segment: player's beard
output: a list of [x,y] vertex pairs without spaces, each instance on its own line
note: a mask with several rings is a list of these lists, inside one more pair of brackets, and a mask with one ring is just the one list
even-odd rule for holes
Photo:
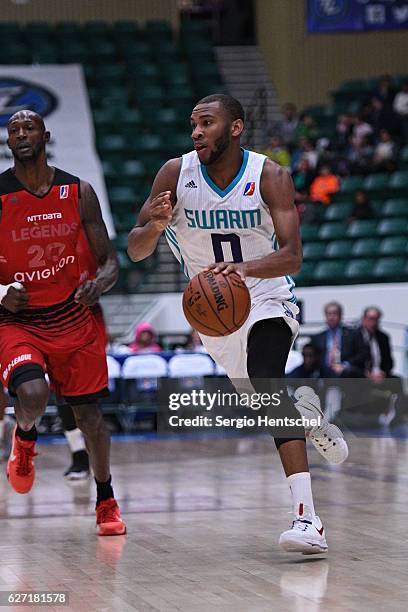
[[13,151],[13,155],[18,161],[22,163],[26,162],[31,163],[36,161],[44,148],[42,143],[38,143],[37,145],[31,146],[31,150],[29,154],[20,154],[17,148]]
[[230,145],[231,140],[229,128],[215,141],[215,148],[211,153],[209,159],[205,162],[203,162],[203,165],[208,166],[215,163],[220,158]]

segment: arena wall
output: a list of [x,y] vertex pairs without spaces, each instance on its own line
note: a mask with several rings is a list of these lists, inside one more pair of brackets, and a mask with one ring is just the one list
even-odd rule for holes
[[337,89],[343,80],[355,78],[371,78],[385,73],[398,74],[408,74],[408,64],[406,50],[407,30],[366,33],[309,34],[306,30],[306,0],[256,0],[256,27],[258,42],[262,49],[269,68],[271,79],[276,89],[281,102],[292,101],[301,107],[310,104],[328,102],[328,92]]
[[178,23],[178,15],[177,0],[120,0],[116,2],[109,0],[27,0],[15,4],[9,0],[1,0],[0,21],[17,21],[21,22],[34,21],[46,21],[51,23],[65,21],[76,21],[80,22],[102,20],[106,21],[135,20],[142,22],[152,19],[169,21],[176,27]]

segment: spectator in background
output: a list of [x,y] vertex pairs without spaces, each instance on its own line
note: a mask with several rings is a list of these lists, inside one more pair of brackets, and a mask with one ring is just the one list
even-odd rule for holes
[[307,158],[301,158],[298,163],[297,169],[292,174],[292,179],[294,184],[295,190],[295,202],[298,203],[303,202],[307,200],[310,186],[314,179],[315,173],[311,170],[309,162]]
[[331,167],[327,164],[323,164],[320,169],[316,177],[311,184],[310,189],[310,200],[313,202],[319,202],[325,205],[329,205],[331,202],[332,195],[340,189],[339,179],[336,175],[332,173]]
[[395,95],[395,90],[393,80],[390,75],[386,74],[381,77],[377,88],[373,91],[372,98],[378,100],[382,102],[383,106],[388,107],[392,107]]
[[298,123],[298,116],[296,106],[291,103],[286,103],[282,108],[282,114],[283,116],[281,120],[275,123],[270,131],[271,134],[280,136],[284,145],[291,151],[292,148],[295,142],[295,134]]
[[349,171],[352,174],[366,174],[370,173],[372,166],[372,161],[374,152],[374,148],[371,142],[370,136],[365,136],[357,142],[351,139],[349,148],[346,155]]
[[325,330],[311,337],[311,342],[319,351],[321,355],[321,368],[326,367],[331,371],[333,376],[350,377],[360,377],[364,376],[364,370],[368,355],[366,346],[362,343],[358,344],[354,330],[347,327],[342,324],[343,308],[338,302],[330,302],[324,306],[324,312],[327,326]]
[[352,121],[350,116],[345,114],[340,114],[338,117],[336,127],[336,139],[335,146],[338,151],[342,151],[346,149],[349,143],[352,130]]
[[152,326],[146,322],[141,322],[136,326],[135,331],[135,337],[134,342],[130,344],[130,349],[134,352],[140,353],[141,352],[158,352],[162,350],[161,346],[155,341],[155,333]]
[[393,103],[393,109],[396,114],[402,119],[408,119],[408,79],[402,83],[401,87],[401,91],[398,92],[395,97]]
[[354,191],[353,200],[353,207],[351,215],[348,220],[348,224],[357,220],[366,220],[374,218],[375,214],[374,210],[366,192],[361,189]]
[[379,418],[380,425],[389,425],[393,420],[395,424],[407,417],[407,399],[403,391],[401,378],[392,374],[393,361],[389,336],[379,328],[382,313],[379,308],[371,306],[366,308],[363,313],[361,326],[355,331],[357,342],[366,347],[367,357],[365,363],[365,375],[384,396],[385,402],[384,411]]
[[262,152],[265,155],[270,159],[286,169],[290,170],[291,160],[290,154],[287,148],[283,144],[282,138],[279,136],[272,136],[270,143]]
[[374,153],[372,162],[373,170],[380,172],[391,172],[395,170],[398,149],[388,130],[382,129],[379,134],[379,139],[377,144],[374,149]]
[[379,98],[372,98],[372,124],[377,134],[383,129],[387,130],[397,138],[399,135],[401,122],[399,116],[394,111],[392,105],[386,104]]
[[365,362],[365,376],[376,383],[382,382],[387,377],[392,377],[393,359],[391,354],[391,350],[389,336],[378,328],[382,315],[381,310],[376,307],[369,306],[365,309],[363,313],[361,325],[356,332],[357,340],[366,346],[367,350],[367,358]]
[[297,367],[287,375],[290,378],[295,378],[299,379],[308,378],[316,379],[333,377],[333,373],[332,370],[324,365],[321,360],[321,353],[319,348],[315,345],[311,343],[308,343],[303,346],[302,352],[303,358],[303,364]]
[[200,337],[198,333],[195,329],[192,329],[190,333],[186,344],[184,347],[185,350],[194,352],[207,353],[207,351],[203,345]]
[[313,140],[317,138],[318,134],[318,129],[316,125],[315,121],[312,116],[304,112],[300,117],[295,133],[295,138],[297,142],[304,138],[308,140]]
[[297,169],[300,159],[307,159],[309,163],[310,169],[314,171],[317,166],[319,158],[319,152],[315,148],[312,142],[305,138],[299,140],[298,145],[292,154],[292,169],[295,170]]
[[370,124],[366,122],[362,114],[360,114],[355,118],[354,122],[354,126],[352,132],[352,143],[354,147],[358,147],[362,142],[364,137],[371,136],[374,132],[373,128]]

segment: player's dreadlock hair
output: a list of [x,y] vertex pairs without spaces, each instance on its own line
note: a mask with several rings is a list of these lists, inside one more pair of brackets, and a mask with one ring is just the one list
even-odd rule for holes
[[224,108],[230,116],[232,121],[239,119],[245,122],[245,113],[243,108],[241,104],[238,100],[231,96],[227,94],[213,94],[203,98],[196,103],[198,104],[203,104],[215,102],[219,102]]

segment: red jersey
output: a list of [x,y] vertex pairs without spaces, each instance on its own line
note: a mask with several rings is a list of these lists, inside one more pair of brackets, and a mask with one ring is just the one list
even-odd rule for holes
[[0,197],[1,209],[0,232],[0,284],[8,284],[17,281],[23,284],[27,291],[29,299],[28,308],[14,315],[0,306],[0,323],[16,323],[48,329],[55,328],[55,332],[64,332],[85,322],[90,317],[88,308],[75,302],[73,296],[80,283],[81,269],[77,249],[81,226],[79,206],[80,188],[80,179],[57,168],[49,191],[44,196],[37,196],[26,189],[10,169],[0,175]]
[[78,239],[77,248],[77,255],[79,260],[79,264],[81,273],[80,278],[80,284],[82,284],[88,280],[92,280],[96,277],[97,269],[97,263],[94,255],[89,245],[87,237],[85,231],[81,228]]

